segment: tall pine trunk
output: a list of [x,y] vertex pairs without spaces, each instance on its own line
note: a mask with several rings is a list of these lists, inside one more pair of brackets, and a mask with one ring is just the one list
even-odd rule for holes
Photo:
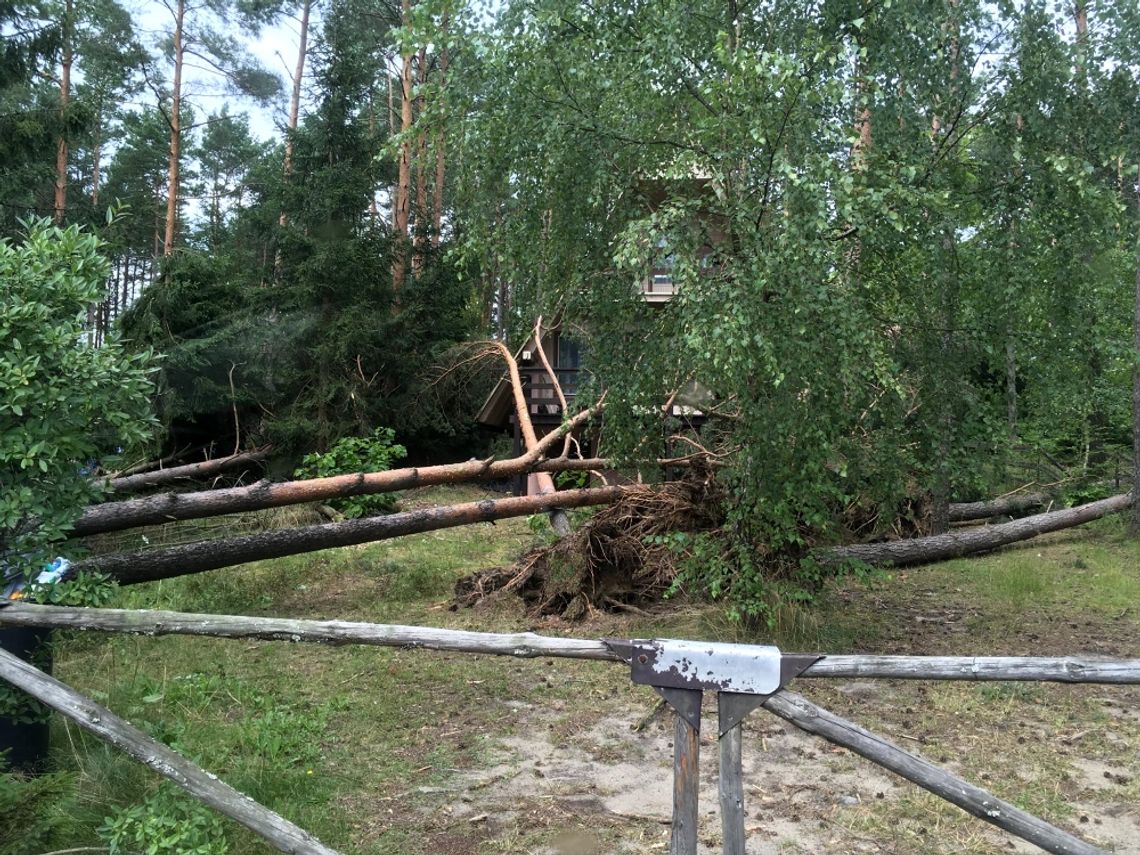
[[[283,162],[283,174],[287,180],[292,174],[295,144],[295,136],[299,122],[299,108],[303,77],[307,53],[307,44],[312,0],[303,0],[299,34],[299,44],[297,60],[292,79],[292,88]],[[288,223],[287,213],[282,211],[279,222],[282,227]]]
[[53,220],[56,224],[60,224],[65,220],[68,176],[67,172],[69,151],[67,135],[68,115],[70,100],[70,82],[73,59],[73,0],[65,0],[62,30],[62,51],[60,86],[60,111],[61,125],[57,149]]
[[[409,132],[412,125],[412,73],[413,57],[411,52],[406,46],[401,49],[402,58],[401,69],[401,120],[400,129],[403,136],[399,150],[398,176],[393,216],[394,257],[393,262],[393,306],[398,309],[401,292],[405,282],[407,270],[407,247],[411,182],[411,141]],[[411,0],[402,0],[402,23],[407,27],[410,23]]]
[[[938,343],[938,365],[935,371],[936,391],[936,458],[932,495],[931,528],[933,534],[944,534],[949,528],[949,509],[953,469],[951,461],[957,432],[956,401],[958,378],[954,372],[956,343],[955,336],[959,294],[959,273],[957,268],[955,223],[947,221],[943,226],[941,262],[944,268],[939,322],[942,328]],[[950,0],[949,88],[948,107],[953,111],[957,105],[960,47],[960,23],[958,17],[959,0]],[[932,139],[937,146],[937,137],[943,130],[941,119],[936,113],[932,121]]]
[[[425,264],[425,248],[428,238],[427,214],[428,200],[426,175],[427,149],[426,131],[421,129],[416,138],[415,173],[415,213],[412,240],[413,246],[412,273],[416,278],[421,274]],[[422,47],[418,54],[417,82],[421,92],[416,101],[416,116],[423,116],[423,102],[422,87],[426,84],[427,74],[427,54],[426,47]]]
[[[299,44],[297,60],[292,77],[292,87],[283,161],[283,175],[287,183],[294,172],[295,135],[299,124],[299,109],[304,69],[307,56],[307,46],[312,0],[303,0],[299,31]],[[273,278],[277,281],[281,280],[283,269],[282,253],[278,246],[274,254]],[[280,213],[278,222],[279,228],[283,229],[289,224],[288,212],[283,207]]]
[[102,130],[102,110],[96,119],[92,148],[92,181],[91,200],[93,208],[97,208],[99,203],[99,197],[101,174]]
[[168,259],[173,252],[177,224],[180,189],[181,117],[182,78],[184,59],[183,27],[185,15],[185,0],[177,0],[175,11],[175,26],[173,43],[174,63],[174,75],[172,93],[172,104],[169,122],[171,135],[168,176],[168,195],[164,237],[162,247],[162,256]]
[[[437,136],[435,153],[436,157],[432,209],[432,246],[437,247],[441,244],[443,200],[445,177],[445,160],[446,130],[442,121]],[[449,18],[448,9],[442,12],[441,31],[441,43],[439,61],[439,90],[441,99],[446,88],[449,54],[446,41],[448,36]]]
[[[1140,496],[1140,161],[1137,165],[1137,184],[1135,188],[1135,197],[1138,233],[1135,257],[1136,267],[1134,294],[1134,323],[1132,389],[1133,450],[1133,475],[1132,496]],[[1134,536],[1140,536],[1140,501],[1133,505],[1131,519],[1131,528]]]

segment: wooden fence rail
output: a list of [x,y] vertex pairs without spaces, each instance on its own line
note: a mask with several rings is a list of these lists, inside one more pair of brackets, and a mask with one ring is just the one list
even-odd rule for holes
[[[303,620],[284,618],[238,616],[151,610],[71,608],[17,602],[0,609],[0,624],[127,633],[142,635],[189,635],[317,643],[334,645],[353,644],[501,655],[523,658],[547,657],[611,661],[624,661],[607,641],[544,636],[532,633],[491,633],[360,622]],[[1140,685],[1140,659],[1114,659],[1103,657],[906,656],[902,655],[828,654],[805,670],[799,677],[973,681],[1022,681]]]
[[[155,611],[72,608],[13,603],[0,608],[0,624],[155,635],[177,634],[332,644],[357,644],[511,656],[583,659],[624,663],[631,642],[548,637],[530,633],[503,634],[341,621],[318,621]],[[1105,851],[1041,820],[783,688],[763,698],[760,706],[796,727],[848,749],[934,793],[979,818],[1051,852],[1066,855],[1100,855]],[[101,707],[5,652],[0,658],[0,675],[171,779],[197,797],[253,829],[282,851],[318,855],[333,852],[314,838],[157,743]],[[807,678],[878,678],[989,681],[1039,681],[1140,685],[1140,659],[1116,660],[1097,657],[956,657],[824,655],[798,675]],[[672,855],[695,855],[696,789],[693,785],[699,743],[695,741],[696,728],[678,715],[675,766],[675,821]],[[739,724],[725,733],[721,748],[721,795],[725,853],[743,853],[743,790],[739,780]]]

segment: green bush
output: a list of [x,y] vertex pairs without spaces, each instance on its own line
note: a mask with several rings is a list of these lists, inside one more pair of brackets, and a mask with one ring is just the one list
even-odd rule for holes
[[[389,428],[378,428],[368,437],[347,437],[340,440],[327,452],[306,455],[295,472],[296,478],[314,478],[363,472],[378,472],[388,470],[393,462],[404,458],[407,452],[404,446],[395,443],[395,432]],[[396,498],[392,493],[350,497],[331,501],[330,505],[350,519],[384,513],[390,513],[396,509]]]
[[221,819],[213,812],[180,791],[171,784],[164,783],[142,803],[119,809],[105,821],[99,832],[108,843],[110,855],[127,855],[131,853],[145,853],[149,855],[224,855],[229,849]]
[[77,775],[71,772],[62,772],[33,776],[26,776],[0,771],[0,815],[4,816],[0,828],[0,855],[25,855],[49,850],[58,835],[67,833],[73,825],[77,799]]
[[101,494],[101,487],[86,474],[103,455],[146,439],[152,424],[150,408],[149,352],[129,356],[112,334],[97,348],[85,332],[88,309],[101,300],[109,265],[100,255],[100,239],[75,227],[60,229],[44,221],[32,222],[22,246],[0,241],[0,486],[0,566],[22,570],[39,569],[51,543],[62,540],[79,512]]

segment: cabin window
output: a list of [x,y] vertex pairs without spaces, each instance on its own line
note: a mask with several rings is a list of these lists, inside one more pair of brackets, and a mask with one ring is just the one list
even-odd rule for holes
[[651,291],[664,290],[673,286],[673,273],[676,262],[675,254],[669,251],[666,242],[663,238],[656,243],[657,251],[652,272]]
[[558,343],[557,367],[567,369],[576,369],[580,368],[581,362],[581,352],[583,348],[580,342],[575,338],[568,336],[560,336]]
[[578,373],[581,366],[581,361],[586,348],[579,340],[570,336],[559,336],[556,369],[564,393],[569,396],[576,394],[578,382]]

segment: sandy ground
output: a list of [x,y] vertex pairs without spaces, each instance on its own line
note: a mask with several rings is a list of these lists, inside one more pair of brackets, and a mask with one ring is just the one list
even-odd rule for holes
[[[648,721],[638,721],[639,713],[601,715],[566,737],[556,726],[561,710],[512,700],[504,704],[504,714],[519,721],[518,733],[492,746],[489,766],[472,772],[448,791],[459,796],[440,808],[452,829],[466,823],[481,840],[509,836],[509,828],[561,827],[550,844],[535,851],[549,855],[600,855],[604,853],[667,851],[671,807],[672,713],[662,710]],[[884,842],[872,831],[860,831],[863,815],[892,801],[914,796],[915,787],[868,762],[759,711],[745,722],[744,768],[748,855],[786,855],[792,853],[923,852],[921,843]],[[1074,805],[1090,828],[1086,836],[1115,853],[1140,853],[1140,804],[1090,804],[1077,801]],[[713,696],[707,693],[702,736],[700,853],[720,852],[721,834],[717,795],[717,753]],[[1074,757],[1075,783],[1080,792],[1097,791],[1139,771],[1135,761],[1116,766]],[[997,852],[1038,852],[1037,848],[979,822],[974,845]],[[872,695],[874,683],[855,683],[842,687],[854,695]],[[1121,716],[1136,715],[1135,709],[1119,709]]]

